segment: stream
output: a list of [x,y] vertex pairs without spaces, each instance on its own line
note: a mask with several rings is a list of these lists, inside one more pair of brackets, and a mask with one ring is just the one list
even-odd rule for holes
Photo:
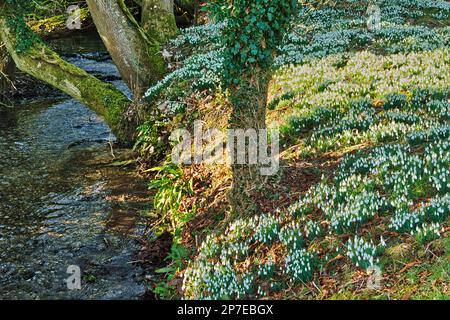
[[[114,161],[132,151],[113,147],[115,138],[104,121],[83,105],[55,91],[54,95],[39,95],[12,108],[0,109],[0,299],[140,299],[145,292],[142,269],[135,262],[140,247],[137,239],[144,233],[144,221],[139,217],[149,202],[146,184],[136,173],[136,169],[114,165]],[[83,53],[63,53],[68,61],[103,79],[111,82],[127,94],[128,90],[120,79],[120,75],[108,55],[97,50],[102,48],[97,38],[95,46],[83,47]],[[78,266],[81,271],[81,289],[69,289],[66,280],[72,275],[67,273],[69,266]],[[54,45],[68,47],[63,42]]]

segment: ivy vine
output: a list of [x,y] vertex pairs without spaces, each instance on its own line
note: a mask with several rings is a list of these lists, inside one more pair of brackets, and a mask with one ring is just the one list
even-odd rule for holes
[[32,9],[31,5],[32,2],[24,0],[6,0],[6,3],[2,9],[2,18],[4,18],[6,22],[7,27],[12,30],[16,37],[15,42],[15,49],[17,53],[22,53],[28,50],[32,45],[41,39],[30,29],[26,23],[25,19],[25,15]]
[[223,40],[225,60],[224,71],[225,83],[232,84],[236,84],[240,82],[241,75],[256,68],[271,68],[276,50],[282,40],[284,35],[289,27],[291,17],[296,10],[297,4],[297,0],[211,0],[206,7],[206,9],[214,19],[223,20],[227,22],[227,30],[223,34]]

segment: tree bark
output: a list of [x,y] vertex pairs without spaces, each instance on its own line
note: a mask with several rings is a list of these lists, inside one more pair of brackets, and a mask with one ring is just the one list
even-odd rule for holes
[[14,83],[15,67],[14,63],[12,60],[7,51],[5,44],[0,41],[0,101],[6,101],[12,87],[13,81]]
[[194,14],[195,8],[197,4],[197,0],[175,0],[174,3],[182,9],[187,12]]
[[16,37],[13,31],[9,29],[5,20],[0,17],[0,38],[5,44],[8,51],[18,68],[24,72],[59,89],[87,106],[99,115],[104,117],[107,123],[115,134],[120,142],[127,143],[131,142],[135,131],[135,125],[124,117],[124,113],[128,110],[131,102],[123,93],[110,84],[101,81],[81,69],[76,67],[60,58],[56,53],[40,42],[35,42],[25,53],[19,53],[15,51]]
[[[247,78],[243,78],[241,84],[230,88],[230,101],[232,105],[232,112],[229,122],[229,128],[233,130],[255,130],[266,129],[266,107],[270,76],[269,72],[262,70],[256,70],[253,74]],[[252,198],[252,194],[259,189],[264,188],[266,178],[261,175],[262,164],[238,164],[235,157],[231,163],[233,179],[231,192],[229,197],[233,213],[246,215],[257,213],[259,208]],[[234,155],[238,153],[237,146],[233,141]],[[246,158],[249,153],[249,146],[246,142]]]
[[142,26],[145,32],[152,38],[157,39],[160,44],[164,44],[169,39],[176,36],[178,32],[178,30],[174,13],[174,0],[142,0]]
[[125,6],[123,0],[86,0],[92,17],[99,33],[106,47],[119,70],[122,77],[125,82],[134,94],[135,100],[142,97],[151,84],[161,79],[166,72],[164,60],[162,56],[158,39],[148,37],[145,32],[134,19]]

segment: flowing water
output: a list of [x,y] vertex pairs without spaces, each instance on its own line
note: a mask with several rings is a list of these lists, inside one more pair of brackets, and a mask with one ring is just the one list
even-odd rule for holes
[[[114,160],[130,151],[114,149],[112,145],[115,139],[104,121],[83,105],[67,97],[57,94],[53,97],[39,97],[10,109],[0,110],[0,299],[133,299],[141,297],[145,290],[141,280],[142,270],[134,263],[139,247],[137,239],[143,231],[140,212],[148,203],[145,182],[136,175],[134,169],[114,165]],[[89,53],[67,56],[69,61],[100,77],[107,79],[125,91],[117,70],[110,59],[102,53]],[[81,270],[81,290],[68,290],[66,279],[72,275],[67,273],[69,266],[78,266]]]

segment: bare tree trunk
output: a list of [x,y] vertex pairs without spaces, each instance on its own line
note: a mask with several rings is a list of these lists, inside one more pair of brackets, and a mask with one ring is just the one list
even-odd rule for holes
[[152,38],[157,39],[160,44],[164,44],[169,39],[177,35],[178,30],[174,13],[174,0],[142,0],[142,26],[146,33]]
[[[241,130],[245,131],[254,129],[257,133],[260,129],[266,129],[266,107],[270,76],[269,72],[262,70],[255,70],[251,77],[242,79],[241,84],[230,88],[230,99],[233,109],[229,123],[229,128],[235,130]],[[230,195],[230,201],[233,213],[238,214],[252,214],[257,213],[258,207],[251,197],[253,193],[264,187],[265,179],[261,174],[261,164],[237,164],[236,159],[232,159],[232,165],[231,163],[233,178],[232,187]],[[246,154],[248,157],[249,151],[249,144],[246,143]],[[234,149],[235,156],[238,151],[235,144]]]
[[136,100],[141,98],[150,85],[163,77],[165,73],[165,63],[161,53],[159,39],[148,37],[145,32],[134,19],[126,8],[123,0],[87,0],[90,12],[99,33],[106,47],[110,53],[124,80],[129,87],[133,92]]
[[127,143],[131,142],[135,132],[135,125],[124,117],[125,111],[127,111],[131,102],[123,93],[110,84],[101,81],[81,69],[76,67],[60,58],[56,53],[40,42],[34,43],[25,53],[18,53],[15,49],[17,38],[13,30],[9,29],[7,23],[0,16],[0,40],[5,44],[8,51],[18,68],[24,72],[57,88],[79,101],[83,103],[99,115],[104,117],[106,121],[116,135],[119,141]]

